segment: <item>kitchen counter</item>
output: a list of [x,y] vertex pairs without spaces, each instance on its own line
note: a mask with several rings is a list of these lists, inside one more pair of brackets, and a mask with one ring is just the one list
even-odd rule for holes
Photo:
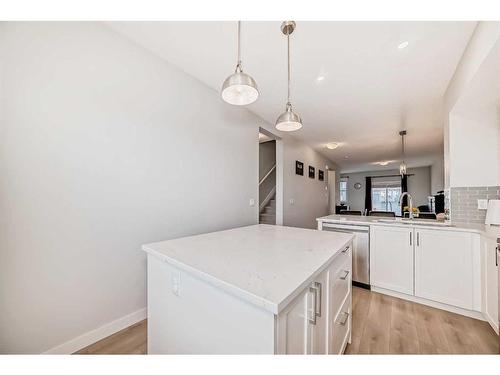
[[406,224],[401,222],[401,219],[396,218],[391,222],[382,222],[379,220],[391,220],[391,218],[370,216],[342,215],[334,215],[336,214],[317,218],[318,223],[324,223],[347,224],[373,226],[371,225],[390,226],[411,227],[420,228],[446,230],[453,231],[461,231],[477,233],[492,239],[500,238],[500,226],[494,226],[476,223],[456,222],[450,222],[450,226],[415,224],[410,223]]
[[245,227],[148,244],[142,247],[144,251],[225,291],[273,313],[278,314],[296,295],[306,285],[352,240],[353,235],[318,231],[314,230],[270,225],[255,225]]

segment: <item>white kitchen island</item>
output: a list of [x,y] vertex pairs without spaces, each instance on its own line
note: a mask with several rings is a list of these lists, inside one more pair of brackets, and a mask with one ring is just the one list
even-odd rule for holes
[[270,225],[255,225],[229,230],[187,237],[144,245],[143,250],[148,253],[148,354],[338,354],[343,352],[350,338],[351,326],[351,251],[352,235]]

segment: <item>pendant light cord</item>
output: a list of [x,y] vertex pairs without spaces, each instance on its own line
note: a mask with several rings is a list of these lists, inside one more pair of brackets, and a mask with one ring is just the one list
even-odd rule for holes
[[288,66],[288,90],[287,99],[287,103],[290,103],[290,74],[291,76],[290,69],[291,71],[290,64],[290,35],[288,32],[287,37],[287,48]]
[[241,48],[240,44],[241,34],[241,21],[238,21],[237,25],[237,53],[238,57],[237,58],[237,62],[236,71],[242,71],[241,62]]
[[404,138],[404,134],[402,134],[402,155],[404,159],[405,151],[405,147]]

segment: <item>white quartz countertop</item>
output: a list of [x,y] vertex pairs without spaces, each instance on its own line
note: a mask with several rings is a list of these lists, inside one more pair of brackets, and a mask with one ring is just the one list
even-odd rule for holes
[[345,215],[331,215],[318,218],[317,221],[326,223],[339,224],[364,225],[367,226],[375,225],[396,226],[420,228],[454,231],[462,231],[478,233],[493,239],[500,238],[500,227],[477,223],[451,222],[449,226],[442,226],[419,224],[406,224],[401,222],[396,218],[391,223],[387,222],[380,222],[380,220],[391,220],[391,218],[384,217]]
[[273,313],[277,314],[313,280],[319,273],[325,269],[338,252],[344,249],[352,239],[354,235],[306,229],[261,224],[165,241],[143,245],[142,250],[174,266]]

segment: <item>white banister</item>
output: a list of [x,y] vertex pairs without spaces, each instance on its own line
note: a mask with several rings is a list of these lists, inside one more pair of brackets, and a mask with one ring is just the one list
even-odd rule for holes
[[274,169],[275,171],[276,165],[275,163],[271,168],[266,174],[259,182],[259,187],[262,184],[273,171]]

